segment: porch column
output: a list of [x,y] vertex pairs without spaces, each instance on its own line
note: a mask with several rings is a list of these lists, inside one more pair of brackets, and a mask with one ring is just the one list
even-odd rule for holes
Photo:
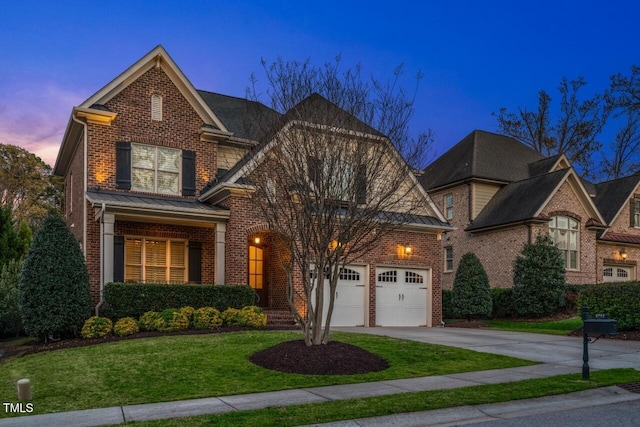
[[218,223],[215,227],[215,284],[225,284],[225,246],[226,224],[222,223]]
[[105,212],[102,216],[103,228],[103,234],[102,239],[103,243],[102,254],[102,270],[103,284],[113,282],[114,274],[114,228],[115,216],[114,214]]

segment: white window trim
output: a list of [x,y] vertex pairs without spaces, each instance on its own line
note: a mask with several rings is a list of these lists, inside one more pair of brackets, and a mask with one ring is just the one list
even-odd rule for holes
[[[444,266],[443,271],[446,273],[452,272],[454,271],[453,264],[453,257],[454,255],[453,250],[453,246],[448,246],[443,249],[444,262]],[[447,249],[451,249],[451,267],[452,268],[448,269],[448,262],[449,258],[447,258]]]
[[570,216],[564,215],[557,215],[552,218],[552,220],[555,219],[556,227],[552,228],[550,224],[549,229],[549,233],[555,243],[555,237],[553,233],[552,235],[552,230],[558,230],[557,224],[558,218],[567,218],[568,222],[568,229],[560,229],[562,230],[566,230],[567,232],[571,232],[571,221],[575,221],[577,224],[577,230],[575,230],[577,235],[576,240],[576,268],[569,268],[569,255],[571,251],[569,248],[565,249],[560,249],[563,254],[565,262],[565,271],[580,271],[581,265],[580,259],[581,255],[581,251],[580,238],[581,234],[580,229],[580,221]]
[[633,203],[634,211],[634,228],[640,228],[640,199],[632,198],[630,203]]
[[[183,150],[169,147],[163,147],[146,144],[136,143],[131,143],[132,156],[131,165],[131,189],[135,191],[149,192],[149,190],[134,185],[133,173],[134,169],[149,170],[152,169],[138,168],[134,168],[133,161],[133,152],[136,146],[146,147],[150,147],[154,148],[154,157],[153,164],[154,162],[153,175],[154,187],[151,193],[167,195],[176,195],[180,196],[182,193],[182,151]],[[179,159],[178,164],[178,190],[176,193],[168,192],[162,192],[158,191],[158,153],[160,149],[172,150],[178,152]]]
[[[453,219],[453,193],[448,193],[444,195],[444,211],[445,219],[449,220]],[[447,203],[449,197],[451,202],[450,205]]]
[[171,243],[182,243],[184,246],[184,272],[183,283],[187,283],[189,275],[189,261],[188,257],[189,253],[188,248],[188,240],[184,239],[160,238],[149,236],[125,235],[124,254],[124,276],[126,282],[127,273],[127,269],[130,264],[127,261],[127,249],[126,240],[141,240],[141,263],[140,267],[142,276],[141,280],[142,284],[146,282],[146,246],[145,244],[147,240],[162,241],[167,242],[167,254],[166,259],[167,263],[166,267],[165,280],[166,283],[172,283],[170,280],[170,259],[171,261],[170,253]]

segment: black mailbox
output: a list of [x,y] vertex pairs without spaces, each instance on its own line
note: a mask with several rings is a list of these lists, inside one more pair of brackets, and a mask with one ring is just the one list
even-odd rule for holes
[[617,321],[612,319],[587,319],[583,321],[584,323],[584,333],[589,334],[596,334],[617,335]]

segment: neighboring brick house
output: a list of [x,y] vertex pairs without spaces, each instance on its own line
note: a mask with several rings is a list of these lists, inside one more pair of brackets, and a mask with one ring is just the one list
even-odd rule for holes
[[[564,254],[567,283],[589,284],[602,282],[610,270],[603,270],[603,265],[610,267],[616,258],[611,252],[612,245],[617,247],[622,242],[626,243],[628,258],[624,263],[618,258],[614,265],[627,267],[635,264],[640,238],[640,228],[629,228],[629,213],[631,208],[622,209],[630,200],[635,203],[634,195],[638,190],[637,177],[628,179],[635,182],[616,204],[616,215],[604,216],[598,206],[609,204],[612,199],[610,192],[617,184],[596,186],[583,182],[563,155],[546,157],[512,138],[482,131],[474,131],[431,164],[424,172],[420,179],[422,185],[456,230],[443,234],[443,288],[451,289],[460,258],[467,252],[475,252],[483,263],[492,287],[511,287],[513,282],[513,263],[518,253],[540,233],[550,233]],[[618,233],[607,231],[610,224],[615,232],[616,224],[620,224]],[[635,280],[635,269],[628,277]]]
[[[252,160],[271,144],[258,145],[258,136],[249,119],[258,115],[280,121],[287,118],[259,103],[195,89],[163,48],[158,46],[73,110],[53,172],[65,178],[65,218],[85,254],[90,275],[92,296],[97,311],[101,305],[104,284],[112,281],[178,283],[248,284],[255,289],[260,304],[271,309],[287,309],[285,274],[278,256],[278,243],[250,199],[252,174],[260,165]],[[336,304],[333,325],[439,325],[441,321],[441,236],[450,226],[418,183],[415,175],[409,172],[406,177],[408,185],[415,185],[414,196],[420,200],[422,211],[419,215],[400,214],[404,225],[392,233],[383,235],[375,248],[346,268],[338,285],[350,299]],[[397,298],[398,289],[411,295],[406,301]],[[411,249],[411,255],[399,252],[399,247]]]

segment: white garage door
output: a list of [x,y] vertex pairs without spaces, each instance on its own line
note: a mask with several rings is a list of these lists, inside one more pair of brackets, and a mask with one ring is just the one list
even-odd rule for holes
[[623,282],[635,280],[635,271],[633,266],[606,266],[605,264],[603,271],[603,282]]
[[430,285],[430,269],[410,269],[378,267],[376,271],[376,325],[383,326],[422,326],[429,325],[430,314],[428,309],[430,305],[428,299],[428,292]]
[[[363,326],[365,323],[365,277],[366,267],[349,265],[342,269],[338,280],[331,322],[331,326]],[[324,291],[323,318],[326,322],[328,312],[330,287],[328,280],[324,279]]]

